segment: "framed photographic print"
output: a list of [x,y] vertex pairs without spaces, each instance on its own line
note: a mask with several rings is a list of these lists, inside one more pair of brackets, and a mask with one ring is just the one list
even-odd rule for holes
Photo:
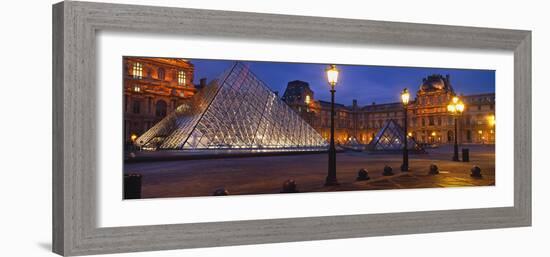
[[62,256],[297,241],[525,226],[531,225],[531,32],[527,31],[311,17],[66,1],[53,6],[53,100],[54,104],[53,213],[53,249]]

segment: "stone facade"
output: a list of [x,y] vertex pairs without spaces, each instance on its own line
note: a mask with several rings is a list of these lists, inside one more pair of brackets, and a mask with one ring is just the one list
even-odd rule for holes
[[132,135],[139,136],[150,128],[171,112],[184,101],[195,94],[197,90],[193,84],[194,66],[186,60],[182,59],[154,58],[123,57],[123,87],[124,101],[123,105],[124,117],[124,140],[126,144],[132,141]]
[[[411,99],[407,108],[408,116],[408,132],[417,142],[427,144],[449,144],[454,142],[454,117],[447,112],[447,105],[456,94],[451,84],[449,75],[445,76],[434,74],[423,79],[415,97]],[[378,104],[374,103],[360,107],[354,99],[350,106],[335,103],[335,141],[341,144],[357,142],[363,144],[369,143],[377,132],[381,129],[386,121],[391,119],[396,120],[399,125],[403,127],[405,110],[401,102]],[[495,140],[495,93],[459,96],[466,106],[464,113],[460,116],[456,117],[458,122],[458,138],[459,143],[494,144]],[[299,81],[289,82],[282,98],[326,139],[330,137],[330,102],[323,101],[314,99],[314,93],[307,82]]]

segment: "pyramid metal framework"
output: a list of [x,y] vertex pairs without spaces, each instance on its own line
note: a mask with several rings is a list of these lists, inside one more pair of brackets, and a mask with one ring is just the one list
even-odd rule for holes
[[[393,151],[402,150],[404,146],[405,133],[403,128],[397,124],[395,120],[392,119],[385,122],[384,126],[378,132],[373,139],[369,144],[367,148],[370,150],[379,151]],[[411,137],[407,137],[407,146],[409,150],[418,151],[423,151],[422,147]]]
[[136,144],[144,149],[151,150],[166,149],[189,150],[214,149],[286,149],[299,150],[326,149],[328,145],[321,135],[317,132],[273,92],[242,63],[237,62],[229,69],[194,96],[186,103],[180,106],[136,140]]

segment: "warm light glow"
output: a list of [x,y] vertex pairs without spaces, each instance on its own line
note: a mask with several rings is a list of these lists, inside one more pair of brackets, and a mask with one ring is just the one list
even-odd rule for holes
[[409,102],[410,95],[407,88],[406,88],[402,91],[401,95],[402,103],[405,105],[407,105]]
[[483,133],[482,130],[478,130],[478,134],[482,134]]
[[457,113],[459,114],[463,112],[465,108],[465,106],[463,102],[457,97],[455,97],[457,96],[453,97],[451,103],[450,102],[447,106],[448,113],[449,112],[453,114]]
[[431,136],[436,136],[436,132],[435,131],[431,133]]
[[336,67],[336,65],[330,65],[326,70],[328,82],[333,88],[337,83],[338,81],[339,71]]
[[490,126],[495,126],[496,122],[495,119],[495,115],[490,115],[488,118],[488,122]]
[[143,65],[140,63],[134,63],[132,67],[132,74],[135,79],[140,79],[142,78],[143,70]]
[[186,76],[185,71],[179,71],[178,74],[178,85],[186,85]]
[[408,135],[408,137],[412,137],[412,132],[409,132]]
[[305,98],[305,102],[308,106],[309,105],[311,100],[310,101],[310,96],[308,95],[307,94]]
[[136,134],[132,134],[130,137],[131,141],[134,142],[136,141],[134,140],[136,140],[138,136]]
[[456,110],[460,113],[462,113],[463,112],[465,107],[463,103],[462,102],[458,102],[456,105]]
[[454,104],[450,104],[447,106],[447,110],[452,113],[455,113],[456,111],[456,106]]

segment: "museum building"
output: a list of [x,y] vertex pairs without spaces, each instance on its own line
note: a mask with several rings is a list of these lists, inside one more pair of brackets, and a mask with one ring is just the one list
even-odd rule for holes
[[[407,107],[409,136],[413,137],[417,142],[424,144],[449,144],[454,142],[454,117],[446,109],[453,96],[457,95],[451,83],[450,76],[435,74],[423,79],[414,97]],[[335,141],[341,144],[357,143],[364,144],[370,143],[376,133],[390,120],[396,121],[399,125],[403,127],[405,110],[401,102],[378,104],[374,102],[365,106],[359,106],[355,99],[350,106],[335,102]],[[495,93],[467,95],[458,96],[466,105],[464,113],[457,117],[458,123],[458,136],[457,140],[461,143],[486,144],[495,144]],[[282,98],[292,108],[327,140],[330,135],[330,102],[315,100],[313,91],[307,82],[297,80],[289,82]],[[396,92],[396,99],[400,93]]]
[[[149,129],[168,114],[175,110],[177,106],[181,105],[184,100],[193,96],[197,91],[197,86],[193,85],[194,65],[183,59],[155,58],[123,57],[123,89],[124,101],[123,105],[124,117],[124,139],[127,144]],[[200,83],[205,84],[204,79]]]

